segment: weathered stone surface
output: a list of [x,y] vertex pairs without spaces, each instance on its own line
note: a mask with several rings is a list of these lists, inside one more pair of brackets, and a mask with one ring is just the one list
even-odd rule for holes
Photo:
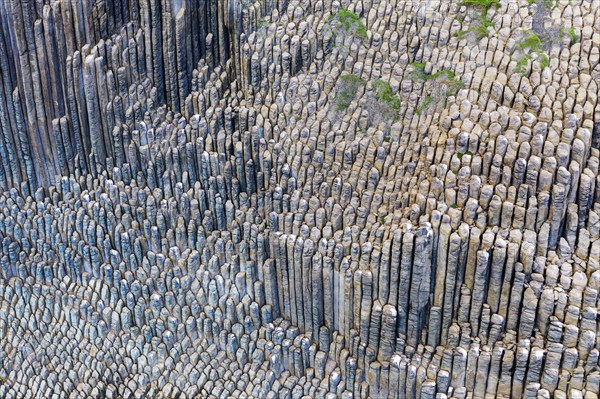
[[[13,0],[0,5],[0,397],[337,398],[597,397],[599,393],[600,188],[598,74],[600,38],[598,1],[501,1],[488,9],[457,1],[109,0],[103,1]],[[542,43],[533,49],[523,40],[535,33]]]

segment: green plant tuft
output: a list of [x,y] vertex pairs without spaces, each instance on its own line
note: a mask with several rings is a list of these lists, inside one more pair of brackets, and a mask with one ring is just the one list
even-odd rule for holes
[[536,55],[539,60],[541,69],[544,69],[550,65],[550,60],[548,55],[544,50],[542,41],[538,35],[531,31],[525,31],[525,37],[517,44],[526,52],[517,62],[516,71],[521,74],[525,74],[528,70],[527,66],[532,59],[532,55]]
[[450,79],[454,79],[455,75],[453,71],[444,69],[432,74],[425,72],[425,68],[426,64],[424,63],[412,63],[410,64],[414,69],[410,76],[419,80],[427,81],[436,79],[442,75],[446,75]]
[[354,99],[359,88],[365,85],[365,82],[358,76],[351,74],[340,76],[338,80],[338,89],[336,97],[336,106],[337,110],[341,111],[347,109],[350,104]]
[[351,32],[357,36],[363,38],[367,38],[367,30],[365,25],[361,21],[359,17],[354,13],[342,7],[337,14],[330,16],[328,22],[331,23],[336,23],[340,26],[347,32]]
[[448,87],[446,91],[446,96],[448,97],[452,96],[456,96],[460,90],[464,88],[464,84],[462,81],[454,79],[450,79]]
[[487,11],[480,15],[480,23],[471,27],[467,30],[461,31],[456,34],[459,39],[461,39],[469,33],[474,32],[477,39],[481,40],[482,39],[488,36],[489,32],[487,28],[495,26],[494,22],[487,18]]
[[498,0],[463,0],[460,4],[462,5],[479,7],[483,8],[486,12],[494,5],[497,9],[500,5],[500,1]]
[[449,70],[444,70],[441,72],[445,73],[448,82],[448,86],[446,92],[446,96],[456,96],[456,95],[460,89],[464,88],[464,83],[460,80],[456,79],[454,72]]
[[372,87],[374,89],[377,100],[385,103],[392,109],[396,111],[400,110],[401,104],[401,100],[397,95],[393,93],[389,83],[381,80],[376,80],[378,81],[373,82]]
[[568,33],[571,39],[571,45],[572,45],[579,41],[579,37],[574,28],[569,28]]
[[411,63],[410,65],[415,69],[411,72],[410,76],[418,80],[426,81],[430,79],[430,74],[429,74],[425,72],[425,68],[426,64],[424,63]]
[[439,71],[433,74],[429,74],[425,72],[425,63],[413,63],[409,65],[411,65],[414,69],[411,75],[414,79],[420,80],[425,82],[437,79],[444,76],[448,82],[448,86],[446,92],[446,96],[455,96],[464,86],[463,81],[456,79],[455,74],[453,71],[445,69]]
[[453,71],[445,69],[443,70],[442,70],[433,75],[435,77],[441,76],[443,74],[450,80],[456,80],[454,71]]
[[257,28],[260,29],[264,27],[268,26],[269,23],[267,19],[268,18],[262,17],[257,20]]
[[469,151],[464,152],[466,153],[457,152],[457,157],[460,161],[464,155],[468,155],[470,156],[473,154]]
[[527,54],[520,58],[517,62],[516,67],[516,71],[520,74],[524,75],[527,71],[527,67],[531,58],[531,54]]
[[537,53],[542,51],[543,45],[542,41],[537,34],[531,31],[525,31],[526,36],[519,44],[520,47],[524,49],[529,49],[532,51]]
[[362,84],[366,83],[358,76],[353,74],[349,74],[345,75],[340,75],[339,79],[342,83],[350,85],[357,84]]
[[433,101],[433,98],[430,96],[426,96],[426,97],[423,103],[417,108],[416,113],[420,116],[424,110],[425,110],[430,106]]
[[555,1],[556,0],[541,0],[543,5],[549,9],[553,9],[556,6]]
[[543,70],[544,69],[550,65],[550,60],[548,54],[544,53],[542,53],[538,56],[542,57],[540,59],[540,66]]

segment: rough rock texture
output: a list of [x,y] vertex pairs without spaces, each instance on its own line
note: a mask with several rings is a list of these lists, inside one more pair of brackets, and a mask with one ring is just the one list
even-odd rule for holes
[[358,0],[219,0],[93,0],[83,1],[13,0],[0,3],[0,187],[0,397],[183,398],[427,398],[548,397],[598,398],[600,387],[600,298],[600,102],[600,3],[592,0],[503,0],[488,9],[455,1]]

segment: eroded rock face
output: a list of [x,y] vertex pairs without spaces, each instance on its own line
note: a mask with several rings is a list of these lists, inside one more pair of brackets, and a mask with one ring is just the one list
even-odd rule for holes
[[0,397],[186,398],[336,398],[599,397],[600,185],[598,135],[600,60],[600,3],[592,1],[504,1],[487,9],[453,1],[217,1],[99,0],[87,2],[12,1],[1,4],[0,179]]

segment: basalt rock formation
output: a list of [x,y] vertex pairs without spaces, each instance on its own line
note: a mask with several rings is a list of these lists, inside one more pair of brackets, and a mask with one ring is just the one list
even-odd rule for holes
[[600,101],[600,2],[592,0],[81,0],[6,0],[0,8],[0,398],[551,398],[597,398],[600,394]]

